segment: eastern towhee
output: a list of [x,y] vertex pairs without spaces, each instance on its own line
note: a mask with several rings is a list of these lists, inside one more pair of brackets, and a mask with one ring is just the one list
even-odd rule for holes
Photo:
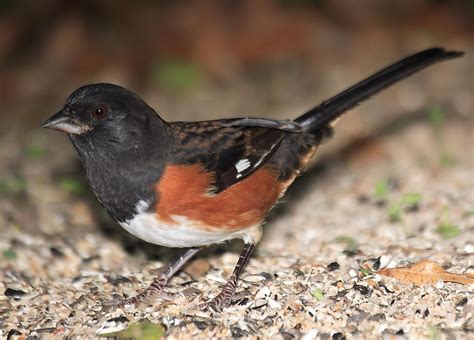
[[243,240],[244,248],[232,274],[220,293],[206,305],[216,310],[230,305],[238,278],[262,234],[261,226],[267,214],[305,167],[323,140],[331,135],[333,125],[340,115],[381,90],[436,62],[462,56],[463,52],[447,51],[441,48],[433,48],[417,53],[387,67],[308,111],[293,121],[258,118],[242,118],[192,122],[166,122],[136,94],[119,86],[110,84],[96,84],[83,86],[72,93],[61,110],[44,123],[43,127],[51,128],[66,132],[74,145],[84,166],[92,190],[100,203],[121,226],[134,235],[148,242],[163,246],[189,248],[182,256],[167,266],[165,271],[154,280],[148,289],[134,297],[122,300],[122,304],[133,304],[145,298],[160,294],[171,277],[204,246],[238,238]]

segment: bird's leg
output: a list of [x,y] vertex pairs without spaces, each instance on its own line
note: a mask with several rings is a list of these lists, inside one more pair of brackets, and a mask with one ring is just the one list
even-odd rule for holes
[[119,304],[120,306],[126,305],[137,304],[152,297],[160,295],[165,296],[164,288],[171,277],[187,263],[194,255],[200,251],[200,248],[190,248],[182,255],[174,261],[169,264],[166,268],[160,275],[156,277],[147,289],[135,296],[127,299],[122,300]]
[[231,304],[236,288],[237,281],[242,271],[253,251],[256,245],[252,243],[245,243],[242,251],[240,255],[237,263],[232,274],[223,288],[219,295],[207,303],[204,307],[219,311]]

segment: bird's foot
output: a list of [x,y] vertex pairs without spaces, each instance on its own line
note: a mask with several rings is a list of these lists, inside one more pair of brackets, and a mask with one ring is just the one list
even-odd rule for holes
[[116,297],[110,300],[105,302],[102,307],[102,310],[106,311],[110,311],[117,308],[122,308],[128,305],[138,305],[142,303],[147,302],[154,298],[161,298],[171,300],[172,298],[171,294],[164,291],[166,281],[160,278],[156,278],[147,289],[140,293],[135,296],[128,298]]
[[224,287],[219,295],[215,297],[210,301],[202,305],[202,309],[217,312],[222,312],[225,308],[230,306],[235,293],[235,283],[229,281]]

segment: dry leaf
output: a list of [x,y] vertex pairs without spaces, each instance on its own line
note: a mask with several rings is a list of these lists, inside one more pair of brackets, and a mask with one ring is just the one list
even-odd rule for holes
[[445,270],[435,262],[428,260],[423,260],[419,262],[405,267],[391,268],[385,268],[378,271],[378,274],[395,278],[405,283],[412,283],[416,285],[431,284],[435,284],[439,281],[448,282],[453,282],[463,284],[474,284],[474,274],[457,274],[449,272]]

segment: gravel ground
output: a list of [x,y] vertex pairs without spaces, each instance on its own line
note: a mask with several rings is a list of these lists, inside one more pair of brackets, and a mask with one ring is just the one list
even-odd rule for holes
[[[130,323],[144,319],[164,325],[169,338],[246,336],[289,339],[294,337],[332,339],[368,337],[373,338],[466,338],[474,333],[474,303],[472,286],[439,282],[435,285],[416,287],[360,269],[365,268],[400,266],[427,258],[456,273],[474,272],[474,232],[473,133],[471,120],[449,120],[439,134],[429,124],[415,122],[378,138],[340,152],[337,157],[323,156],[289,191],[266,225],[263,240],[242,276],[235,304],[220,314],[199,311],[199,304],[216,294],[237,261],[240,242],[215,248],[202,255],[172,280],[168,291],[177,293],[173,301],[157,300],[150,305],[103,312],[101,304],[117,294],[129,296],[148,285],[161,266],[178,252],[157,247],[148,247],[105,222],[102,232],[94,230],[98,220],[86,197],[63,192],[51,183],[51,176],[32,159],[22,167],[22,173],[37,179],[34,188],[26,188],[28,198],[36,197],[37,213],[21,221],[10,204],[21,204],[25,194],[12,194],[2,201],[2,224],[11,226],[2,230],[0,273],[0,337],[19,334],[37,337],[96,336],[126,327]],[[401,221],[390,221],[389,210],[406,193],[420,193],[423,199],[414,207],[401,208]],[[455,225],[460,235],[445,239],[435,229],[441,222]],[[50,161],[59,170],[74,156],[56,154]],[[48,225],[48,229],[26,230],[18,223]],[[374,193],[382,180],[387,182],[385,193]],[[48,196],[48,190],[59,190]]]

